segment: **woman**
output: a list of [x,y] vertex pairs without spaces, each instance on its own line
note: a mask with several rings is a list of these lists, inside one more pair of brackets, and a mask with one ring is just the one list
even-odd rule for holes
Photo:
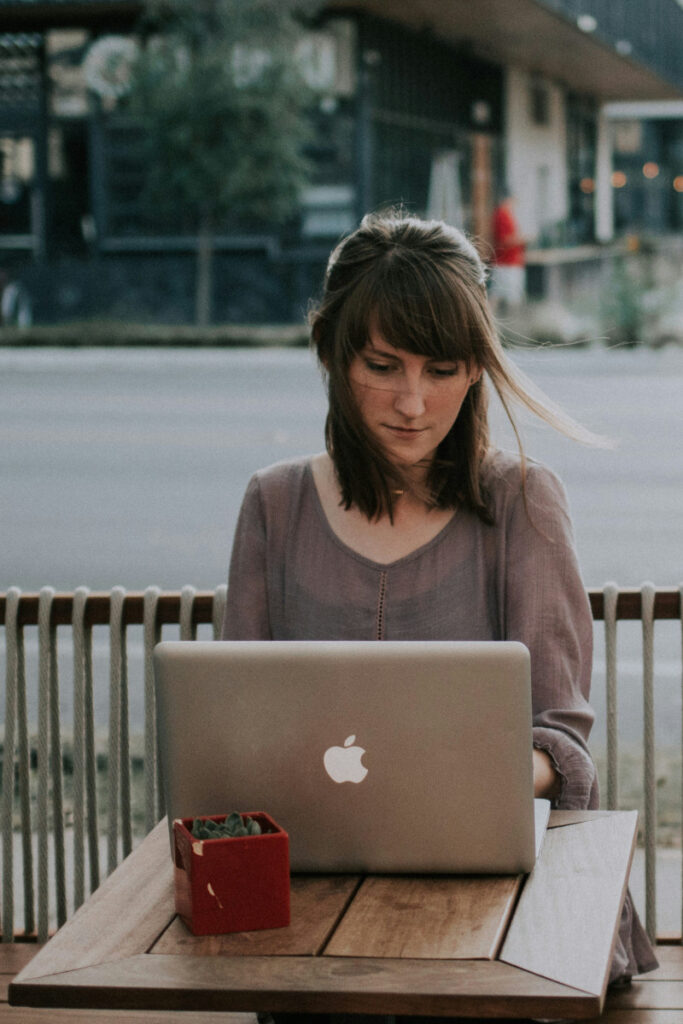
[[[547,468],[520,455],[498,451],[490,444],[487,415],[487,379],[493,384],[509,416],[515,400],[574,438],[591,439],[584,430],[535,397],[504,356],[487,303],[485,269],[475,249],[460,231],[440,223],[392,215],[366,217],[359,228],[337,246],[328,263],[323,300],[311,316],[312,339],[327,381],[329,403],[325,453],[276,465],[256,474],[249,483],[235,534],[223,635],[225,639],[519,640],[529,648],[532,666],[534,790],[561,808],[597,807],[596,772],[586,745],[594,715],[588,703],[592,654],[592,616],[579,573],[563,486]],[[628,901],[612,970],[613,980],[657,966],[650,945]]]

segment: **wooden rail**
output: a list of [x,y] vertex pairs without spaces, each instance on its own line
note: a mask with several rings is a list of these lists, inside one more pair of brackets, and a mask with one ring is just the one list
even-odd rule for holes
[[[654,605],[654,619],[659,620],[676,620],[683,617],[681,590],[672,588],[656,590]],[[86,599],[85,625],[107,625],[110,621],[110,594],[106,592],[91,592]],[[616,610],[617,620],[640,620],[642,616],[642,603],[641,592],[636,589],[624,589],[619,591]],[[160,625],[178,623],[181,603],[181,592],[165,592],[160,595],[157,607],[157,620]],[[62,593],[56,592],[52,603],[51,626],[71,625],[73,605],[73,593]],[[143,625],[144,592],[127,592],[123,604],[123,620],[126,625]],[[198,591],[193,598],[192,624],[212,623],[214,592]],[[38,625],[39,593],[22,593],[19,602],[18,625]],[[588,594],[594,621],[604,620],[604,596],[602,590],[590,589]],[[0,625],[5,624],[6,595],[0,593]]]

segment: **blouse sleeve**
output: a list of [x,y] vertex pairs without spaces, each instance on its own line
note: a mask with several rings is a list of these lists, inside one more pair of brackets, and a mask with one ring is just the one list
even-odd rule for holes
[[266,542],[266,523],[258,478],[255,474],[249,482],[240,511],[234,537],[229,573],[227,601],[222,628],[222,640],[248,640],[271,639],[271,632],[268,608]]
[[507,521],[504,594],[505,634],[508,639],[521,641],[528,647],[531,657],[533,732],[534,746],[548,752],[561,780],[561,788],[554,806],[568,809],[595,807],[598,800],[596,771],[586,744],[595,716],[588,702],[592,661],[593,622],[588,599],[580,576],[564,488],[552,472],[537,464],[529,464],[525,497],[519,493],[512,503]]

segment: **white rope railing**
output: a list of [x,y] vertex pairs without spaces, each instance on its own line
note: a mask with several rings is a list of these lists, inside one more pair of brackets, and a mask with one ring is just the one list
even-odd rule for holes
[[196,595],[196,589],[189,585],[184,587],[181,592],[180,621],[180,639],[184,641],[196,640],[196,624],[193,620],[194,607]]
[[18,777],[23,864],[24,900],[24,930],[28,935],[35,930],[34,908],[35,904],[30,790],[29,786],[30,764],[23,627],[19,620],[20,590],[13,588],[6,594],[6,691],[5,738],[3,762],[2,832],[3,840],[2,934],[4,939],[12,941],[14,926],[13,855],[13,805],[15,762],[15,722],[18,732]]
[[73,831],[74,881],[74,905],[76,909],[85,901],[85,835],[84,792],[86,781],[85,742],[85,734],[86,651],[90,646],[91,639],[84,621],[87,596],[87,588],[79,588],[74,595],[72,622],[74,674],[73,745]]
[[608,809],[613,810],[618,808],[619,779],[618,774],[618,710],[617,687],[617,611],[618,589],[615,583],[607,583],[603,589],[605,640],[607,745],[607,789],[606,800]]
[[107,874],[111,873],[117,865],[118,861],[119,790],[121,789],[121,807],[124,803],[123,791],[125,783],[121,776],[121,764],[128,752],[123,733],[123,701],[127,704],[126,675],[125,671],[126,659],[125,627],[123,617],[123,603],[125,595],[123,588],[115,587],[111,594],[110,629],[110,663],[108,773],[108,824]]
[[144,755],[146,769],[145,774],[145,831],[149,832],[164,815],[165,811],[162,791],[158,781],[158,761],[154,686],[153,651],[161,636],[161,628],[158,622],[158,607],[160,592],[159,587],[148,587],[144,595],[144,638],[144,690],[145,700]]
[[643,770],[645,853],[646,929],[652,941],[656,935],[656,841],[657,837],[655,739],[654,688],[654,608],[655,586],[646,582],[641,589],[641,612],[643,647],[643,751],[644,755]]
[[[682,699],[681,704],[683,709],[683,583],[679,588],[679,603],[681,630],[681,693]],[[683,757],[682,755],[681,766],[681,801],[683,805]],[[683,755],[683,715],[682,713],[681,724],[681,750]],[[683,938],[683,897],[681,903],[681,933]],[[683,816],[682,814],[681,827],[681,834],[680,839],[681,847],[683,850]],[[681,890],[683,895],[683,856],[681,862]]]
[[19,673],[18,660],[18,633],[17,629],[18,591],[14,590],[7,594],[6,622],[7,626],[6,659],[6,700],[2,787],[3,875],[3,906],[2,925],[3,935],[11,935],[13,931],[14,901],[13,896],[13,838],[12,831],[14,780],[15,742],[18,680]]
[[[49,837],[53,838],[57,926],[61,926],[66,921],[67,913],[66,904],[63,789],[57,648],[57,628],[53,621],[52,608],[55,592],[51,587],[45,587],[40,591],[38,621],[39,658],[38,743],[38,788],[37,811],[38,852],[38,941],[46,941],[48,936],[49,876]],[[52,799],[50,804],[50,781]]]
[[[58,626],[69,627],[73,646],[72,854],[74,910],[100,885],[100,837],[94,704],[93,625],[109,625],[109,731],[106,752],[108,793],[107,800],[106,854],[108,874],[133,847],[129,718],[128,627],[142,625],[143,655],[140,684],[144,694],[144,829],[147,833],[164,814],[163,797],[159,782],[152,653],[165,624],[175,624],[182,639],[196,639],[199,623],[210,625],[213,637],[219,636],[227,595],[225,585],[208,594],[186,585],[179,594],[164,593],[152,586],[142,594],[132,594],[117,586],[109,594],[93,594],[84,587],[64,596],[45,586],[38,595],[24,595],[15,587],[0,597],[0,624],[4,623],[6,696],[0,832],[2,836],[2,937],[10,942],[18,930],[15,922],[14,859],[14,820],[18,811],[21,831],[24,933],[46,939],[52,922],[62,925],[67,916],[65,836],[58,644]],[[657,591],[649,582],[636,591],[621,591],[612,583],[590,594],[595,619],[604,619],[606,678],[607,748],[606,806],[619,807],[618,690],[617,624],[622,619],[639,619],[642,627],[643,727],[643,781],[645,857],[646,928],[652,937],[656,935],[657,798],[655,760],[655,619],[679,619],[683,639],[683,585],[676,591]],[[37,636],[37,744],[32,756],[29,735],[25,632],[27,625]]]
[[[111,872],[133,847],[131,795],[127,629],[136,620],[143,625],[144,745],[144,823],[146,832],[164,815],[163,796],[159,782],[152,653],[162,631],[160,608],[165,599],[164,622],[179,624],[182,639],[195,639],[199,621],[211,623],[214,637],[219,635],[228,590],[223,584],[212,594],[198,596],[194,587],[183,587],[177,611],[168,611],[168,596],[153,586],[144,591],[141,619],[126,613],[127,604],[134,605],[138,598],[117,586],[108,595],[92,595],[85,586],[71,595],[58,595],[48,586],[37,595],[22,595],[17,587],[0,596],[5,629],[6,695],[0,833],[2,837],[2,937],[10,942],[16,932],[14,889],[14,816],[18,802],[23,852],[23,932],[47,939],[53,909],[58,927],[67,919],[67,907],[60,687],[58,660],[57,625],[70,625],[73,648],[72,855],[74,911],[86,898],[86,839],[89,867],[89,891],[94,891],[100,883],[100,863],[94,711],[93,621],[88,615],[89,606],[97,605],[100,622],[109,624],[109,734],[105,756],[107,764],[107,873]],[[36,768],[32,774],[27,711],[27,686],[24,647],[24,623],[19,619],[22,600],[36,606],[30,624],[37,626],[38,655]],[[57,604],[70,606],[69,618],[55,612]],[[37,850],[37,869],[33,859],[33,839]],[[32,796],[35,800],[35,820],[32,815]]]

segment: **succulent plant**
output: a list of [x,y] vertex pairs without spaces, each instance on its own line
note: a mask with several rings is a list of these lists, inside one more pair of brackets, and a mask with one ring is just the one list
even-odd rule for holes
[[238,812],[231,812],[223,821],[195,818],[191,831],[192,836],[197,839],[217,839],[233,837],[242,837],[262,834],[262,829],[258,822],[249,816],[242,817]]

